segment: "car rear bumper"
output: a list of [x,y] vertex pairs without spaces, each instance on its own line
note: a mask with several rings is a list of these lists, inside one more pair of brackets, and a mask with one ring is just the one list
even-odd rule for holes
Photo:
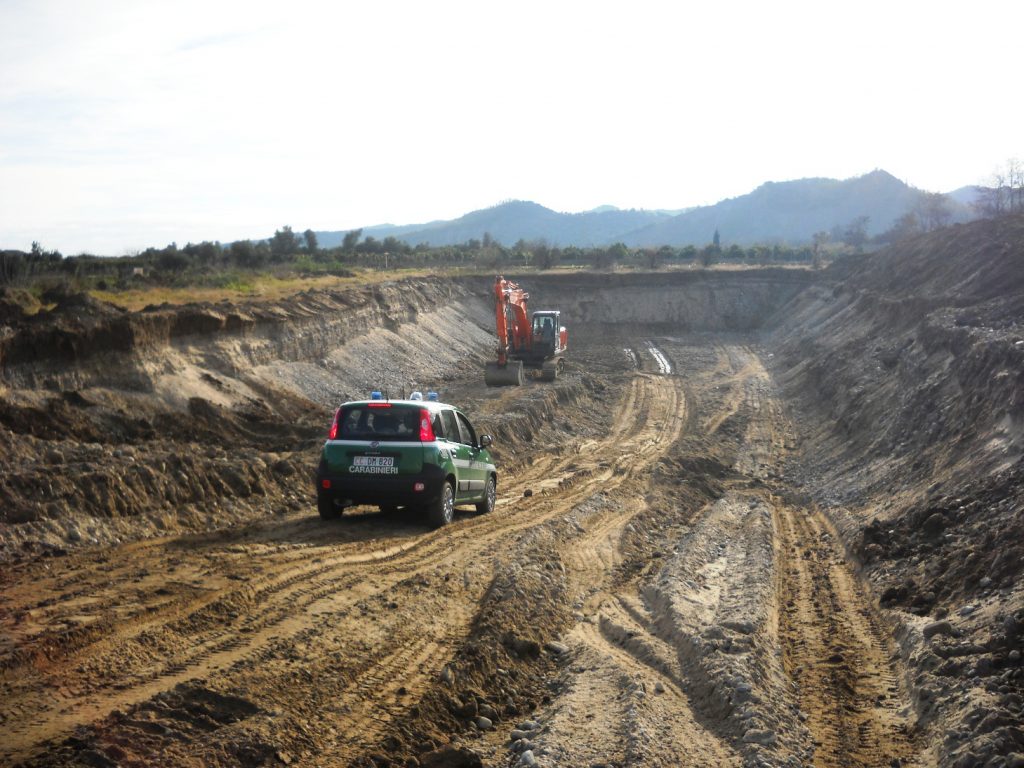
[[[404,506],[425,503],[439,496],[445,479],[445,472],[440,466],[426,464],[422,472],[411,475],[389,475],[331,474],[321,465],[316,472],[316,487],[319,498],[329,498],[342,506],[359,505]],[[418,484],[422,485],[422,490],[416,490]]]

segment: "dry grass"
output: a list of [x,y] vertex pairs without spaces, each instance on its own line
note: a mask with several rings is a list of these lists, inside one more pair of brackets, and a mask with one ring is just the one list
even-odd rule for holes
[[377,271],[357,270],[352,276],[280,277],[269,275],[247,275],[244,282],[218,287],[152,287],[122,291],[93,290],[89,293],[98,299],[136,312],[147,306],[164,304],[179,305],[196,302],[218,303],[223,301],[242,303],[252,300],[277,300],[308,290],[328,290],[374,283],[403,278],[424,276],[431,273],[427,270]]

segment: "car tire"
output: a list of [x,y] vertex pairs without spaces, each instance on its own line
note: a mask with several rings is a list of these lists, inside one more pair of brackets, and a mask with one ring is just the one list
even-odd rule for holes
[[332,520],[340,518],[342,514],[342,507],[335,505],[333,496],[326,494],[318,494],[317,503],[319,515],[324,520]]
[[476,504],[476,511],[481,514],[493,512],[496,501],[496,482],[495,478],[492,474],[488,479],[485,488],[485,492],[484,499]]
[[437,528],[447,525],[452,522],[454,514],[454,490],[452,484],[446,481],[443,485],[437,499],[430,503],[427,511],[428,519],[431,525]]

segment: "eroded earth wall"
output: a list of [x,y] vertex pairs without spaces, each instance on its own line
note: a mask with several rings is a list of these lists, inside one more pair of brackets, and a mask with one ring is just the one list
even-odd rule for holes
[[980,765],[1021,748],[1020,665],[1024,612],[1020,579],[1024,542],[1024,219],[1011,219],[955,227],[831,269],[822,282],[794,299],[784,310],[787,318],[770,336],[774,377],[800,426],[802,460],[794,467],[792,479],[825,507],[880,598],[908,659],[921,723],[934,725],[945,738],[936,758],[944,764]]

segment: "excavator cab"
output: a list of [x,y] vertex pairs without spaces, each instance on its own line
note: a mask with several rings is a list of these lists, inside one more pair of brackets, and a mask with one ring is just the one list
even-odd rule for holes
[[552,354],[558,346],[559,316],[559,311],[540,311],[533,314],[532,324],[533,346],[535,354],[542,353],[546,356]]

